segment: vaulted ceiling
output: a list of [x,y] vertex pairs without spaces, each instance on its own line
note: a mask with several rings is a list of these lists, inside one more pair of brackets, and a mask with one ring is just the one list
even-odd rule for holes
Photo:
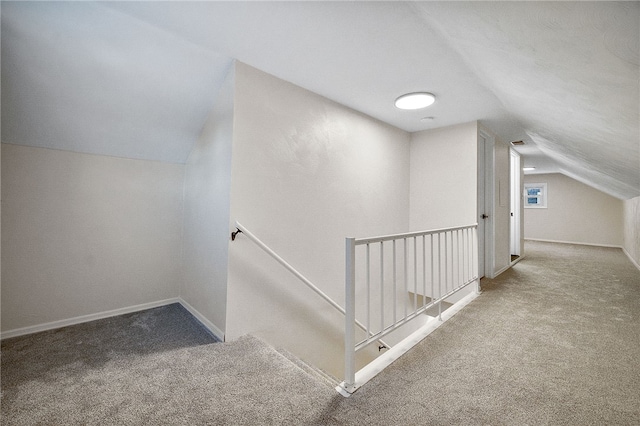
[[[410,132],[479,120],[505,141],[524,140],[525,146],[518,148],[528,165],[534,165],[537,172],[560,172],[622,199],[640,196],[640,3],[636,2],[75,2],[1,2],[2,142],[107,155],[172,162],[185,162],[215,101],[216,92],[234,58],[383,121]],[[392,103],[399,94],[421,90],[435,93],[438,101],[428,109],[409,112],[396,109]]]

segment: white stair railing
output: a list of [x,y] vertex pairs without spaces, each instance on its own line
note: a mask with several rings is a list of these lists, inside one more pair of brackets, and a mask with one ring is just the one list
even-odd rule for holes
[[[355,362],[356,352],[422,315],[429,309],[438,309],[438,316],[442,321],[442,302],[474,282],[476,285],[474,296],[478,294],[477,241],[477,224],[465,226],[360,239],[346,238],[345,381],[338,387],[346,397],[363,384],[363,380],[356,380]],[[355,324],[360,323],[359,318],[364,322],[365,338],[356,342]],[[418,330],[396,346],[410,348],[404,341],[411,340],[415,341]],[[374,376],[381,368],[375,368]],[[401,353],[393,355],[396,360]],[[361,245],[364,250],[356,251]],[[360,262],[361,256],[365,262]]]

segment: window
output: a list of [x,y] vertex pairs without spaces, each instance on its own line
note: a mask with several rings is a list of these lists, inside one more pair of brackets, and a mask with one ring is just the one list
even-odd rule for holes
[[525,199],[524,208],[547,208],[547,183],[524,183],[525,193]]

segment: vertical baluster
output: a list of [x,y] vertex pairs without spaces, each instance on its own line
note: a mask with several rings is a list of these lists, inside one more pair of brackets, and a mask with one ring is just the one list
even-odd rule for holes
[[458,245],[457,255],[458,275],[458,286],[462,286],[464,283],[464,279],[463,274],[464,270],[463,259],[464,250],[462,242],[462,230],[456,231],[457,235]]
[[456,282],[456,286],[459,287],[464,284],[464,280],[462,277],[462,269],[463,265],[462,260],[462,241],[460,238],[462,235],[462,230],[458,229],[456,232],[456,238],[458,241],[458,246],[456,252],[456,262],[458,273],[458,279]]
[[381,241],[380,244],[380,331],[384,330],[384,242]]
[[444,289],[446,294],[448,291],[448,284],[449,280],[448,276],[449,268],[449,254],[448,245],[449,247],[448,240],[448,232],[444,232],[444,253],[445,257],[444,280]]
[[422,265],[423,269],[422,273],[423,279],[423,303],[422,307],[424,308],[426,305],[426,280],[427,282],[426,275],[426,235],[422,235]]
[[458,232],[456,229],[455,235],[452,231],[451,236],[451,278],[456,278],[451,280],[451,290],[455,290],[458,286],[458,262],[457,264],[458,258]]
[[467,276],[467,280],[471,280],[473,277],[472,267],[473,263],[472,244],[472,236],[473,228],[468,228],[467,231],[467,244],[468,258],[467,265],[468,271]]
[[458,246],[459,241],[458,238],[458,229],[454,232],[456,233],[452,232],[452,290],[456,289],[459,284],[459,279],[458,274],[459,272],[457,260],[459,247]]
[[476,228],[475,227],[470,230],[470,244],[471,262],[470,266],[471,278],[476,279],[475,265],[477,264],[477,260],[476,258],[478,255],[476,249]]
[[430,233],[430,242],[431,250],[430,254],[431,262],[431,302],[432,304],[435,299],[434,282],[434,271],[435,273],[434,266],[434,260],[435,256],[434,247],[434,235]]
[[370,245],[368,242],[366,245],[366,328],[367,338],[371,337],[370,326]]
[[441,309],[442,287],[442,261],[441,257],[442,253],[442,233],[438,233],[438,290],[439,288],[438,297],[439,319],[442,322],[441,313]]
[[403,239],[404,247],[404,288],[403,298],[404,304],[404,315],[403,319],[406,319],[407,315],[407,309],[408,287],[408,282],[407,284],[408,276],[407,253],[407,239],[405,238]]
[[396,246],[396,238],[393,241],[393,311],[394,325],[397,321],[397,266],[396,261],[397,263]]
[[[453,287],[453,231],[450,231],[447,240],[447,259],[448,263],[447,268],[447,289],[445,290],[445,294],[450,292]],[[451,269],[448,269],[450,265]]]
[[451,274],[450,273],[451,287],[451,291],[456,288],[455,274],[456,276],[455,259],[455,249],[456,251],[455,242],[456,244],[455,237],[455,231],[451,231],[450,234],[450,238],[451,242],[450,247]]
[[417,276],[417,237],[413,237],[414,242],[413,246],[414,246],[413,260],[414,272],[413,270],[414,276],[414,314],[416,313],[417,309]]
[[475,235],[476,229],[475,227],[470,230],[471,232],[470,239],[471,237],[470,244],[470,257],[471,257],[470,261],[471,263],[470,268],[471,276],[470,278],[475,280],[476,279],[475,270],[475,266],[477,263],[475,247]]
[[451,231],[450,234],[451,244],[450,248],[451,268],[451,291],[453,291],[454,290],[456,286],[455,277],[456,270],[454,261],[455,259],[455,254],[456,250],[455,243],[455,235],[453,231]]
[[450,233],[451,243],[451,249],[450,247],[451,253],[450,255],[451,259],[451,291],[453,291],[456,287],[455,277],[456,273],[456,269],[455,262],[454,264],[456,254],[455,239],[455,235],[453,231]]
[[462,282],[465,283],[467,282],[466,275],[466,246],[467,248],[466,241],[466,228],[461,231],[462,244],[461,249],[462,260],[461,258],[462,268]]
[[463,274],[463,278],[465,283],[468,282],[469,278],[468,271],[468,228],[465,228],[463,234],[463,263],[464,267]]
[[449,231],[446,236],[446,240],[447,244],[446,253],[447,251],[446,258],[447,267],[446,271],[447,277],[446,283],[447,283],[445,290],[445,295],[449,293],[453,285],[453,264],[452,260],[453,246],[453,232]]
[[475,227],[470,229],[470,240],[469,244],[470,256],[470,279],[474,279],[476,278],[474,268],[476,263],[476,254],[475,239],[476,229]]
[[455,242],[454,233],[452,230],[450,233],[451,246],[450,244],[451,271],[451,276],[450,280],[451,282],[451,290],[449,291],[453,291],[455,287],[455,283],[454,279],[455,271],[454,259],[455,255]]

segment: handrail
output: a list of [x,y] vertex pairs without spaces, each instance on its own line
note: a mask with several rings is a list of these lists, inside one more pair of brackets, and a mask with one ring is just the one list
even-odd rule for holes
[[373,237],[361,238],[355,238],[354,241],[356,245],[369,244],[371,243],[388,241],[396,239],[410,238],[429,235],[446,232],[456,231],[472,227],[476,227],[478,223],[474,223],[469,225],[423,231],[419,231],[404,233]]
[[[232,241],[236,238],[238,233],[241,233],[245,235],[259,247],[277,261],[290,272],[337,310],[344,315],[346,315],[345,309],[332,299],[281,257],[242,225],[236,221],[235,225],[238,230],[232,233]],[[361,329],[366,331],[366,327],[358,321],[356,319],[355,324]],[[391,347],[381,340],[378,340],[383,347],[388,348]]]
[[344,309],[303,275],[254,235],[238,222],[236,220],[235,227],[239,230],[257,245],[282,265],[306,285],[320,296],[332,306],[344,315],[345,311]]

